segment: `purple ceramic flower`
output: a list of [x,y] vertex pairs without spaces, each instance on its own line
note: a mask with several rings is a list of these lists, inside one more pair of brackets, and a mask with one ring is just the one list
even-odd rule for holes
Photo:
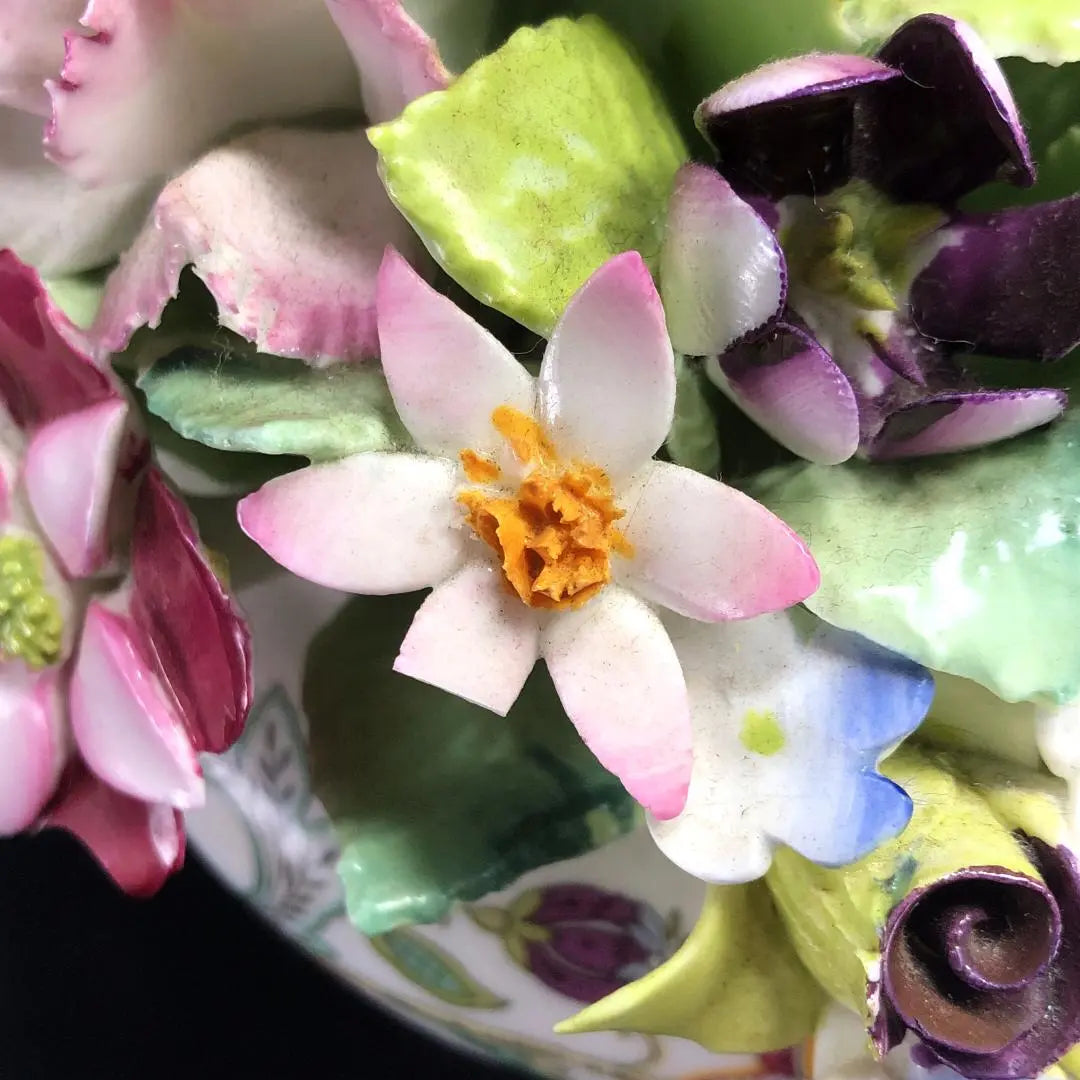
[[1024,837],[1043,882],[996,867],[973,868],[911,893],[890,915],[883,938],[881,1009],[873,1030],[874,1040],[882,1054],[898,1044],[910,1027],[927,1051],[968,1078],[1032,1077],[1055,1062],[1080,1039],[1080,874],[1070,851]]
[[63,324],[33,272],[6,251],[0,254],[0,835],[39,825],[62,826],[82,838],[125,891],[151,893],[183,860],[184,838],[181,811],[201,803],[204,788],[197,753],[223,750],[239,736],[250,702],[249,644],[246,628],[201,552],[192,521],[149,461],[149,448],[125,396],[111,376],[69,346],[60,332]]
[[469,909],[472,917],[482,927],[500,935],[514,960],[558,993],[589,1005],[648,972],[667,957],[670,948],[662,918],[652,907],[619,894],[582,884],[559,884],[528,891],[517,898],[507,910],[486,905]]
[[707,357],[706,368],[715,383],[782,444],[808,459],[834,464],[859,451],[877,459],[963,450],[1017,434],[1054,419],[1065,406],[1064,394],[1055,390],[979,390],[955,360],[961,349],[1008,357],[1057,359],[1080,341],[1080,306],[1075,301],[1075,283],[1080,277],[1080,196],[991,214],[961,214],[955,209],[958,198],[993,178],[1030,186],[1035,173],[1020,119],[1001,70],[969,26],[942,15],[914,17],[894,34],[876,56],[812,55],[771,63],[719,89],[698,108],[697,123],[719,153],[719,172],[699,165],[684,166],[673,195],[661,269],[673,343],[680,352]]

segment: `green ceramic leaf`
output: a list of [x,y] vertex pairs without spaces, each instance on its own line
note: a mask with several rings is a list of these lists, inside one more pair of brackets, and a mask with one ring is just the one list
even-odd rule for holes
[[507,719],[392,671],[392,664],[421,596],[412,594],[401,597],[357,597],[312,642],[305,675],[304,704],[311,726],[311,758],[315,789],[336,827],[342,850],[339,866],[351,919],[363,933],[378,934],[407,923],[438,921],[456,900],[473,900],[509,884],[528,869],[581,854],[626,831],[636,822],[635,806],[617,781],[597,764],[562,711],[545,669],[538,665]]
[[44,284],[50,297],[63,313],[77,326],[84,329],[92,324],[102,299],[107,273],[99,269],[45,280]]
[[1069,411],[1062,420],[1042,430],[973,452],[893,464],[871,464],[855,461],[832,467],[801,464],[771,470],[750,484],[751,492],[807,539],[822,571],[822,586],[805,604],[827,622],[859,633],[938,670],[978,681],[1009,702],[1039,697],[1061,704],[1080,694],[1080,630],[1075,583],[1080,575],[1080,411]]
[[714,477],[719,476],[721,453],[716,416],[710,403],[711,390],[703,373],[698,367],[690,365],[684,357],[676,355],[676,396],[674,418],[666,444],[667,451],[673,462]]
[[155,364],[137,379],[150,412],[164,419],[178,434],[220,450],[302,455],[318,462],[358,452],[389,449],[406,445],[409,439],[395,412],[382,372],[376,364],[341,365],[317,371],[294,359],[188,347]]
[[637,248],[649,262],[658,254],[665,207],[674,175],[687,154],[667,109],[641,67],[619,39],[597,19],[559,20],[517,31],[503,46],[468,69],[449,89],[416,99],[397,119],[369,130],[389,194],[448,273],[479,299],[540,333],[548,333],[571,295],[600,264],[618,252]]
[[559,1034],[612,1030],[679,1036],[693,1040],[713,1052],[756,1053],[780,1049],[801,1041],[812,1032],[825,1000],[821,989],[794,953],[767,889],[760,883],[709,888],[701,916],[686,941],[670,960],[557,1026]]
[[497,1009],[507,1006],[507,1001],[497,996],[474,979],[459,961],[417,931],[409,928],[401,928],[370,938],[372,946],[407,979],[447,1003],[464,1008],[485,1009]]

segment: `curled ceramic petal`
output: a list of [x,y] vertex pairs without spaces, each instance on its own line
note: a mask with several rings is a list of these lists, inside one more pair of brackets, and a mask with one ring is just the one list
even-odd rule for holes
[[750,880],[766,873],[776,844],[784,843],[816,862],[834,866],[852,862],[901,831],[911,817],[911,799],[877,771],[878,759],[919,725],[930,703],[934,685],[927,670],[854,636],[833,630],[804,612],[794,611],[713,627],[670,616],[665,619],[687,682],[694,730],[694,766],[686,809],[673,821],[649,823],[660,849],[683,869],[707,881],[720,884]]
[[419,257],[419,243],[389,202],[377,176],[375,154],[361,131],[324,131],[265,128],[213,150],[164,188],[143,231],[110,277],[101,306],[89,336],[100,356],[123,349],[138,326],[156,326],[168,301],[178,293],[181,269],[190,264],[214,296],[222,324],[256,343],[263,351],[300,358],[318,366],[373,357],[379,352],[375,315],[376,274],[387,243]]
[[875,85],[897,80],[900,73],[883,62],[853,55],[815,54],[770,63],[721,87],[698,107],[695,122],[719,153],[723,172],[741,189],[775,198],[793,194],[823,194],[846,182],[851,177],[851,134],[857,103],[869,95]]
[[1064,391],[1050,389],[1036,390],[976,391],[933,394],[888,414],[879,432],[865,449],[866,457],[881,460],[963,451],[1006,439],[1049,423],[1063,414],[1068,398]]
[[1034,169],[1027,141],[1011,92],[995,59],[970,27],[945,15],[918,15],[899,29],[880,49],[875,59],[904,73],[904,77],[876,87],[859,108],[852,152],[855,172],[898,201],[915,200],[947,204],[995,177],[1028,187],[1034,182]]
[[786,266],[775,232],[748,203],[738,197],[716,169],[690,163],[679,170],[669,205],[659,268],[667,324],[675,351],[690,355],[707,355],[725,352],[734,342],[751,333],[759,334],[778,316],[786,298]]
[[[66,170],[88,186],[142,180],[176,171],[224,133],[251,122],[286,119],[329,109],[359,107],[360,93],[352,58],[324,5],[306,0],[242,0],[224,5],[216,0],[189,0],[148,6],[135,0],[94,0],[82,18],[83,31],[69,32],[63,67],[58,78],[48,83],[53,115],[46,132],[46,151]],[[207,49],[208,34],[216,47]]]
[[850,458],[858,448],[860,433],[859,403],[849,380],[829,354],[808,331],[791,323],[782,322],[763,338],[737,346],[722,355],[709,357],[704,365],[707,376],[752,419],[782,445],[807,460],[827,465],[837,464]]
[[249,631],[231,598],[209,564],[190,514],[156,470],[151,471],[141,486],[135,508],[135,521],[131,547],[132,592],[130,602],[132,618],[163,682],[175,700],[182,723],[195,750],[216,753],[231,747],[242,731],[252,700],[251,643]]
[[1054,201],[987,214],[964,215],[940,231],[941,248],[913,282],[910,301],[914,320],[926,335],[985,354],[1057,360],[1080,342],[1080,305],[1062,301],[1073,292],[1080,277],[1080,194]]
[[133,896],[150,896],[160,888],[168,877],[184,864],[185,837],[181,813],[167,805],[143,802],[120,793],[80,766],[75,766],[66,778],[59,797],[42,822],[44,826],[62,828],[76,836],[90,851],[121,889]]

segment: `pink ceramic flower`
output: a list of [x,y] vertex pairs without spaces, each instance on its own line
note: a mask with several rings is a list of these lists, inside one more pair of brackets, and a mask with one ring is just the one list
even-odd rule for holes
[[[419,260],[423,248],[386,196],[376,172],[376,156],[364,133],[365,123],[391,118],[416,96],[446,86],[449,77],[433,41],[395,0],[8,0],[0,9],[0,241],[48,276],[99,265],[125,252],[89,338],[99,359],[122,348],[138,326],[156,324],[189,264],[214,296],[221,323],[269,351],[320,363],[357,359],[375,354],[374,287],[382,249],[391,241]],[[461,10],[467,0],[451,0],[427,16],[446,31],[460,60],[477,51],[487,20]],[[297,126],[311,116],[320,123]]]
[[183,828],[180,812],[202,801],[203,785],[197,753],[225,749],[240,733],[250,701],[249,646],[246,628],[206,561],[190,518],[149,463],[149,446],[137,429],[126,398],[110,376],[75,351],[61,338],[40,280],[7,251],[0,254],[0,834],[10,834],[38,824],[63,826],[82,838],[123,888],[132,893],[150,893],[183,861]]
[[681,811],[690,774],[691,730],[686,686],[678,658],[656,611],[658,605],[705,622],[745,618],[796,604],[818,587],[817,567],[801,541],[781,521],[742,493],[692,471],[652,459],[672,425],[676,373],[659,298],[639,254],[630,251],[604,264],[572,298],[553,333],[537,380],[506,349],[390,251],[382,264],[378,286],[378,324],[385,374],[397,408],[418,449],[414,452],[361,454],[280,477],[240,504],[243,528],[285,567],[318,583],[359,593],[384,594],[436,587],[420,609],[401,647],[396,669],[505,715],[539,656],[544,658],[567,713],[595,754],[659,818]]

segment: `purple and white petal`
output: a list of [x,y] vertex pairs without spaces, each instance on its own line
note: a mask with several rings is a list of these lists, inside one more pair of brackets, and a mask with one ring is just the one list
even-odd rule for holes
[[217,301],[219,322],[271,353],[301,358],[317,366],[378,356],[375,308],[376,276],[385,246],[393,243],[410,253],[419,253],[419,242],[389,201],[376,172],[376,155],[362,131],[317,131],[267,127],[212,151],[165,187],[144,230],[109,279],[102,305],[89,335],[99,356],[123,349],[138,326],[157,326],[167,301],[178,293],[181,269],[190,264]]
[[804,600],[817,589],[821,578],[816,564],[803,541],[781,520],[746,494],[692,470],[664,462],[654,462],[632,485],[635,497],[622,524],[626,539],[633,545],[634,555],[619,564],[620,579],[631,589],[653,602],[688,617],[708,622],[746,618],[787,608]]
[[851,177],[851,141],[855,104],[878,84],[898,78],[898,73],[886,64],[861,56],[837,54],[813,54],[769,63],[725,85],[700,104],[695,115],[697,126],[718,151],[722,172],[740,190],[777,199],[789,194],[821,195],[844,183]]
[[537,415],[561,456],[595,462],[614,479],[627,477],[643,467],[666,439],[673,419],[675,395],[674,358],[661,302],[648,269],[638,252],[627,251],[605,262],[573,295],[555,327],[543,359],[538,382]]
[[451,77],[442,62],[436,43],[408,14],[400,0],[327,0],[328,9],[348,45],[359,73],[365,113],[370,123],[380,123],[396,117],[409,102],[426,93],[447,88]]
[[307,468],[276,478],[239,503],[238,514],[242,529],[280,564],[301,577],[328,587],[363,594],[382,595],[413,591],[441,583],[465,562],[470,535],[461,521],[453,495],[461,477],[455,461],[410,454],[370,452]]
[[86,0],[6,0],[0,7],[0,106],[13,108],[44,116],[49,113],[49,98],[43,83],[58,72],[64,60],[64,34],[75,26],[86,4]]
[[64,728],[64,715],[57,670],[49,669],[39,674],[30,673],[21,662],[0,660],[0,836],[11,835],[30,827],[38,818],[54,791],[69,750]]
[[503,404],[531,416],[535,399],[535,381],[513,355],[497,339],[443,295],[426,283],[397,251],[388,248],[379,271],[377,300],[379,340],[384,371],[398,414],[421,450],[453,458],[466,448],[497,457],[504,443],[491,422],[494,410]]
[[786,265],[775,232],[749,204],[741,199],[714,168],[689,163],[681,168],[670,200],[660,261],[661,292],[674,351],[689,355],[707,355],[723,352],[749,333],[760,333],[778,317],[786,298]]
[[986,214],[965,215],[940,231],[941,248],[912,283],[910,303],[914,321],[925,335],[986,354],[1037,359],[1058,359],[1080,342],[1080,303],[1076,302],[1080,273],[1080,194],[1058,200]]
[[69,33],[63,71],[47,86],[52,99],[52,117],[46,132],[46,148],[52,159],[88,186],[146,180],[176,172],[223,135],[242,125],[301,117],[321,110],[360,107],[360,90],[354,64],[336,26],[320,0],[171,0],[147,4],[138,0],[93,0],[82,19],[84,32]]
[[902,72],[904,77],[876,87],[857,107],[853,167],[856,175],[871,182],[894,200],[948,204],[993,178],[1029,187],[1035,176],[1030,150],[1014,101],[998,63],[970,26],[944,15],[926,14],[910,19],[883,46],[875,59]]
[[170,806],[133,799],[110,787],[80,766],[66,778],[63,793],[44,821],[45,826],[62,828],[76,836],[89,850],[119,887],[127,894],[137,897],[149,896],[158,891],[168,877],[183,865],[185,850],[185,838],[182,814]]
[[394,665],[394,670],[449,692],[505,717],[539,656],[539,622],[537,613],[523,604],[507,587],[504,579],[492,562],[472,562],[436,588],[417,611]]
[[1057,389],[1025,389],[954,392],[932,395],[888,414],[880,431],[865,450],[867,458],[882,460],[962,451],[1010,438],[1048,423],[1060,416],[1067,403],[1067,394]]
[[617,776],[631,795],[660,820],[678,815],[685,803],[692,758],[690,715],[686,686],[676,653],[661,621],[646,603],[620,587],[611,584],[580,610],[556,613],[542,632],[540,649],[566,713],[601,764]]
[[821,464],[837,464],[850,458],[858,448],[860,429],[858,402],[848,378],[811,334],[792,323],[782,323],[763,338],[742,344],[720,356],[710,356],[705,363],[706,374],[739,408],[782,445],[803,458]]
[[182,811],[202,804],[205,789],[197,757],[175,704],[141,650],[138,631],[131,622],[94,599],[88,607],[70,687],[70,713],[72,732],[84,762],[98,777],[121,792],[141,801],[164,803]]
[[71,578],[86,578],[106,566],[112,554],[109,531],[114,492],[119,481],[118,469],[129,433],[129,409],[126,399],[118,397],[56,419],[39,428],[27,446],[23,469],[25,489],[38,524]]

